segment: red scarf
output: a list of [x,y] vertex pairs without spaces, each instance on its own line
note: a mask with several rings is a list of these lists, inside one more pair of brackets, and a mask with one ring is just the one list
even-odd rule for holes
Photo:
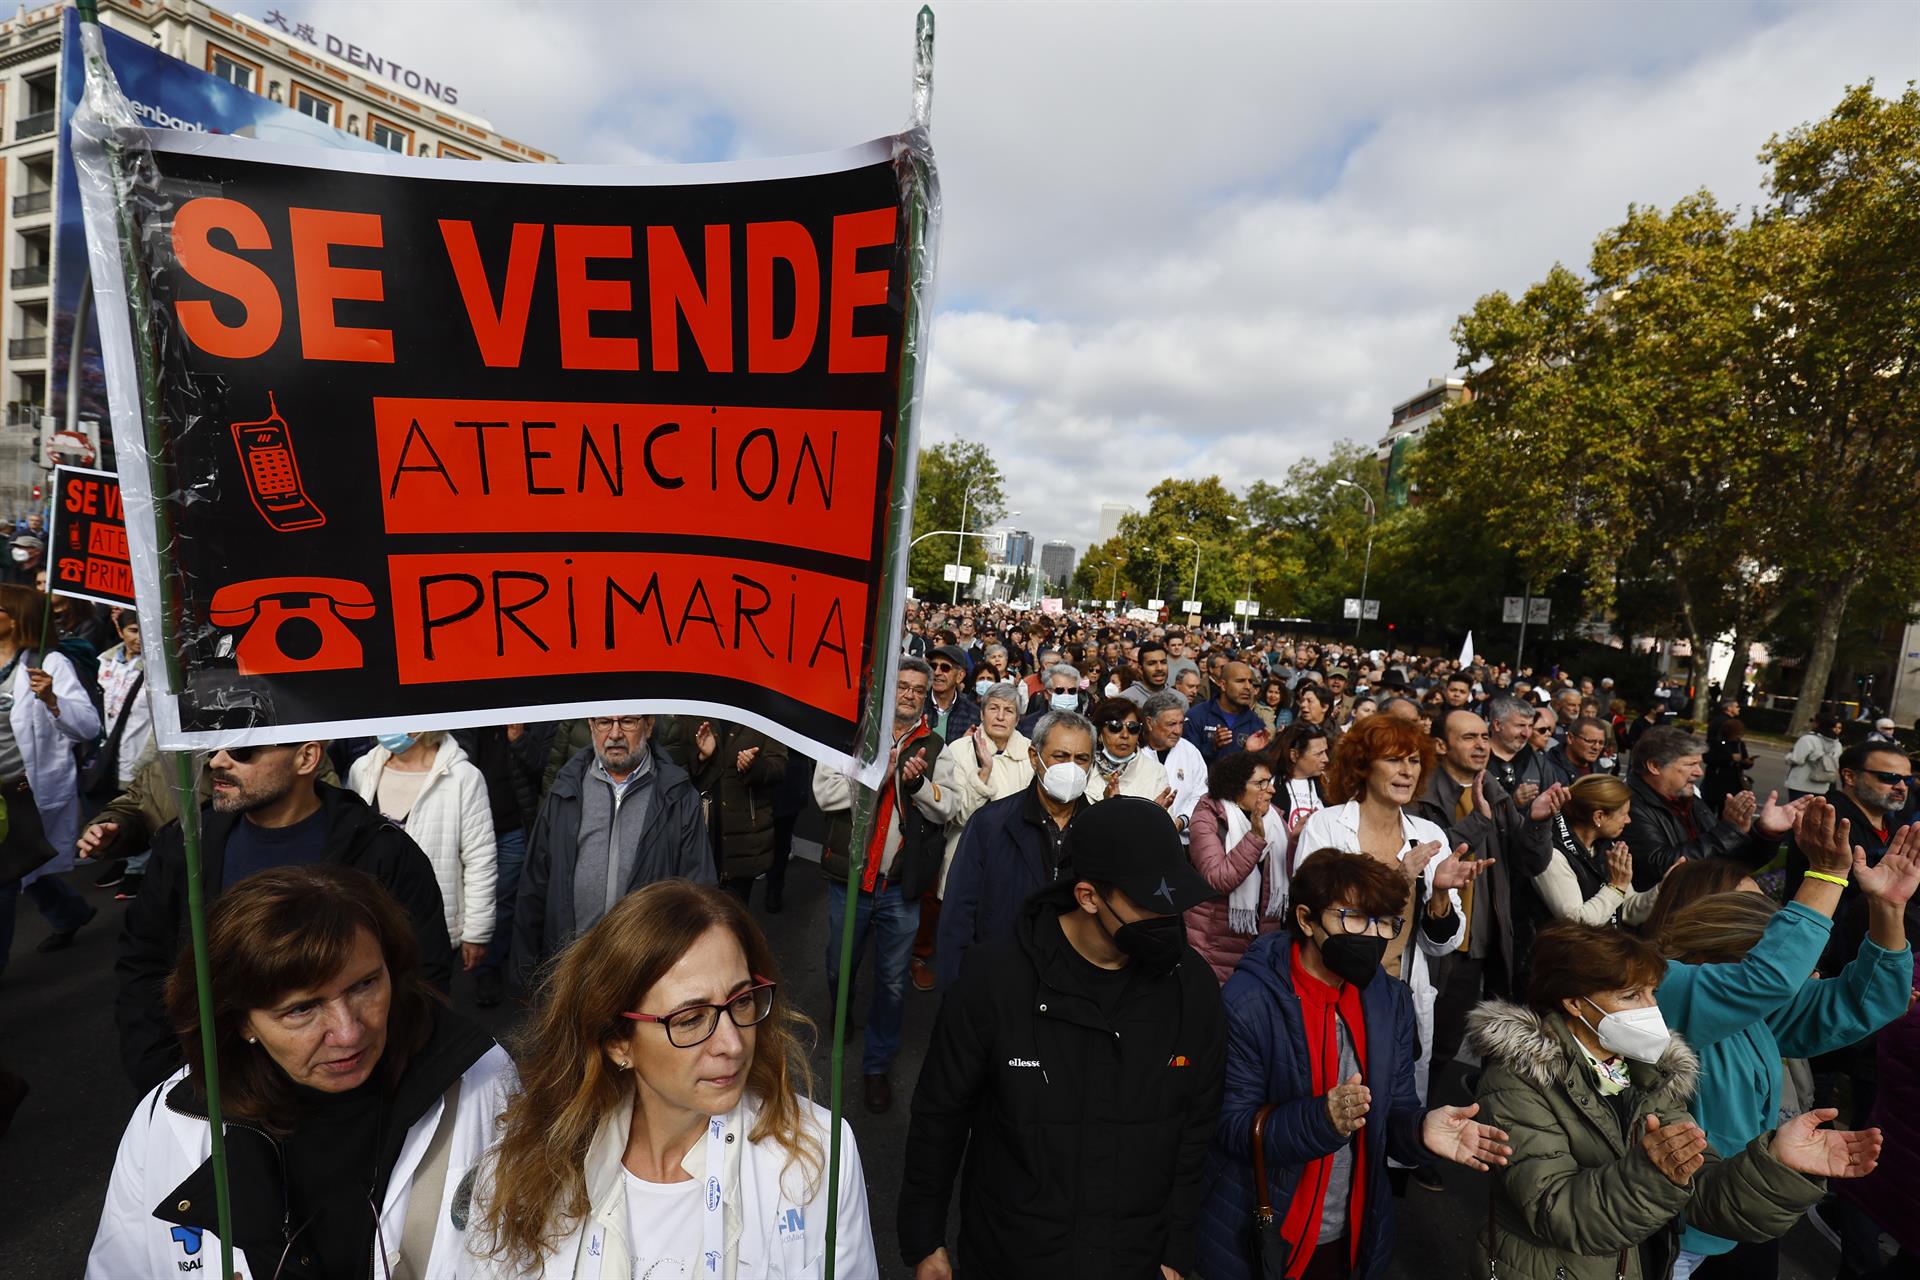
[[1687,793],[1676,799],[1662,797],[1664,804],[1680,823],[1688,839],[1695,840],[1700,836],[1694,817],[1694,798],[1691,793]]
[[[1366,1030],[1359,989],[1349,982],[1336,989],[1307,973],[1300,956],[1301,943],[1295,940],[1291,962],[1293,988],[1301,1003],[1313,1095],[1324,1096],[1341,1083],[1336,1015],[1345,1025],[1364,1079],[1367,1075]],[[1287,1270],[1289,1278],[1302,1275],[1318,1244],[1321,1215],[1335,1156],[1330,1154],[1305,1164],[1282,1222],[1281,1238],[1294,1243]],[[1357,1265],[1366,1197],[1367,1155],[1363,1128],[1350,1140],[1353,1154],[1347,1215],[1350,1267]]]
[[908,758],[907,747],[918,739],[931,733],[924,721],[919,721],[894,745],[898,755],[896,767],[887,786],[882,789],[877,806],[863,873],[862,890],[871,894],[876,889],[890,826],[895,816],[899,786],[898,765]]

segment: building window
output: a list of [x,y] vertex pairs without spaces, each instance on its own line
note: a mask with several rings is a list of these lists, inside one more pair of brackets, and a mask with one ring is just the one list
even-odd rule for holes
[[444,142],[438,142],[437,147],[437,157],[465,160],[477,160],[481,158],[476,154]]
[[406,155],[412,151],[412,131],[386,121],[369,113],[367,140],[396,153]]
[[214,75],[236,86],[251,92],[257,92],[259,65],[209,43],[207,58],[207,70]]
[[295,81],[292,87],[292,104],[295,110],[310,117],[323,124],[337,127],[340,114],[340,100],[318,94]]

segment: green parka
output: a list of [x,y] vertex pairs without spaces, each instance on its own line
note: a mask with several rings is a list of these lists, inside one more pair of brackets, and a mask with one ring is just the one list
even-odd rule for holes
[[1651,1163],[1641,1143],[1649,1114],[1663,1125],[1692,1122],[1686,1107],[1698,1082],[1698,1059],[1677,1036],[1655,1067],[1633,1062],[1625,1115],[1598,1091],[1595,1075],[1561,1016],[1546,1017],[1507,1002],[1487,1001],[1469,1015],[1469,1037],[1485,1064],[1478,1092],[1482,1120],[1507,1131],[1514,1152],[1508,1165],[1493,1172],[1491,1217],[1493,1269],[1486,1272],[1488,1222],[1480,1218],[1475,1229],[1481,1274],[1504,1280],[1663,1280],[1672,1271],[1680,1217],[1716,1235],[1753,1243],[1783,1236],[1823,1194],[1825,1182],[1791,1171],[1769,1153],[1772,1132],[1760,1135],[1744,1150],[1725,1160],[1709,1147],[1704,1164],[1686,1187],[1676,1186]]

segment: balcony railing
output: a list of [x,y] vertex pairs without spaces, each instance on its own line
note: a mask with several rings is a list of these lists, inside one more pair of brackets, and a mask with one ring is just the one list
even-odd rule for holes
[[14,401],[6,404],[6,425],[10,427],[37,427],[45,410],[44,406],[37,403]]
[[48,344],[46,336],[9,339],[8,354],[11,359],[24,360],[42,359],[46,357]]
[[48,110],[21,117],[17,122],[15,130],[15,142],[21,141],[45,135],[53,132],[57,123],[57,110]]
[[13,288],[28,288],[47,285],[49,278],[49,267],[44,263],[13,268],[10,273],[10,280]]
[[46,190],[18,195],[13,198],[13,212],[16,217],[25,216],[47,212],[51,207],[52,190]]

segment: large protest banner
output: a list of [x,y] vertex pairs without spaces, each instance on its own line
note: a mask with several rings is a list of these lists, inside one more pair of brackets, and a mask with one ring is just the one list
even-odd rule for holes
[[53,594],[71,596],[119,607],[134,608],[135,600],[127,532],[118,476],[110,472],[60,465],[54,469],[52,515],[48,530],[48,590]]
[[[171,527],[182,679],[155,688],[156,731],[167,749],[561,717],[632,707],[739,719],[851,768],[871,669],[897,650],[874,605],[904,567],[885,563],[883,535],[908,498],[893,483],[909,290],[907,142],[894,138],[815,158],[650,170],[437,163],[147,131],[134,208],[156,323],[159,421],[144,424],[125,301],[100,311],[120,457],[158,458],[164,491],[150,492],[147,467],[122,466],[142,614],[161,608],[161,561],[140,511],[158,500]],[[96,283],[119,262],[111,189],[83,181]]]

